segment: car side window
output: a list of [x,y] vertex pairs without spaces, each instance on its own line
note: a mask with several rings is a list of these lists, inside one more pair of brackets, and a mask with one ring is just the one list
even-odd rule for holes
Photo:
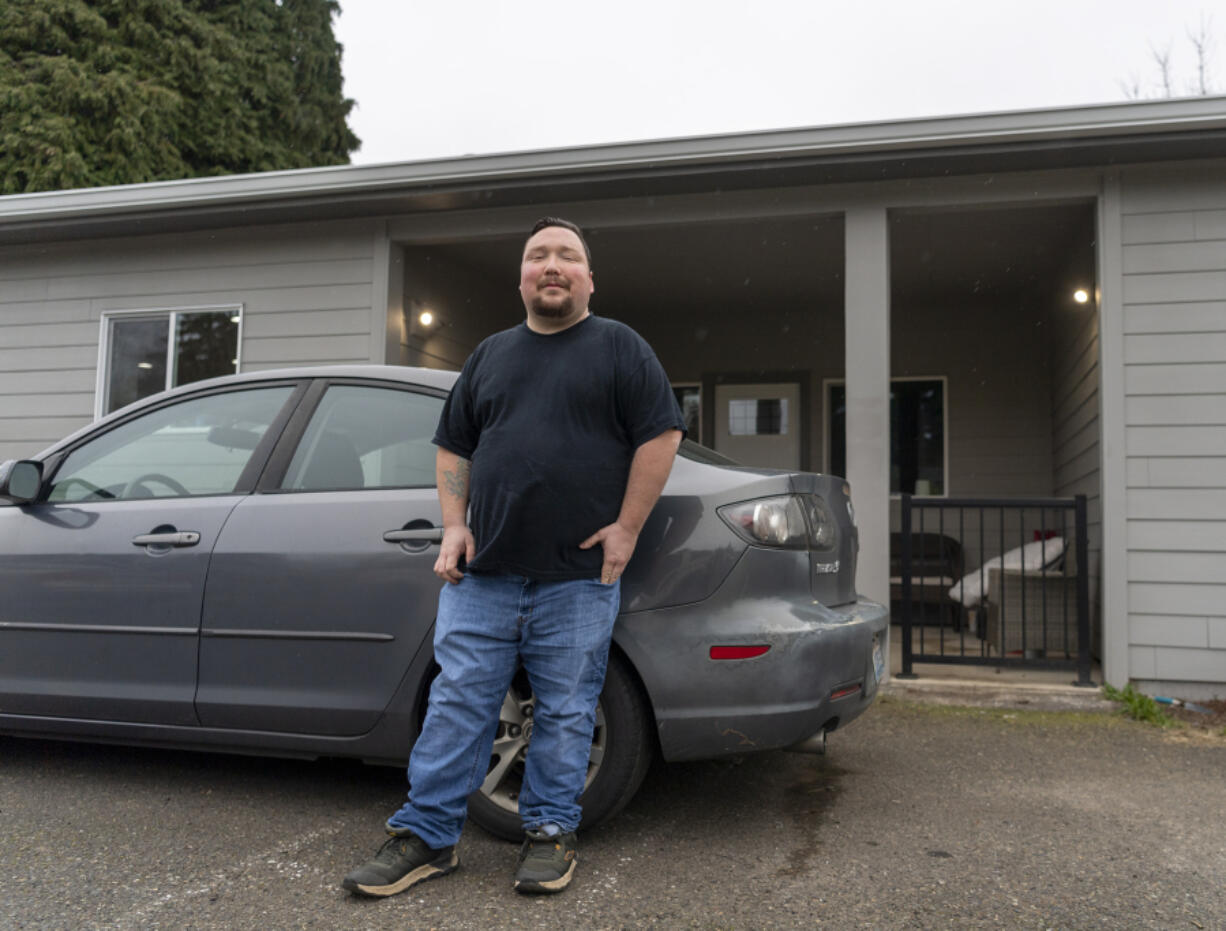
[[153,410],[82,444],[70,453],[55,474],[47,499],[53,502],[63,502],[226,494],[232,492],[257,446],[294,389],[290,385],[225,392],[199,397]]
[[444,402],[442,398],[406,390],[355,385],[332,385],[327,389],[303,435],[280,487],[287,491],[347,490],[398,487],[425,487],[434,486],[436,449],[432,440]]

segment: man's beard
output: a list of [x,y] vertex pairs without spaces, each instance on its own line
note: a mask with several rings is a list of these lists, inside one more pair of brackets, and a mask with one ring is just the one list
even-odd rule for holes
[[553,304],[546,304],[543,296],[537,295],[532,298],[532,309],[538,316],[553,318],[565,318],[572,314],[574,305],[572,297],[568,292],[562,300]]

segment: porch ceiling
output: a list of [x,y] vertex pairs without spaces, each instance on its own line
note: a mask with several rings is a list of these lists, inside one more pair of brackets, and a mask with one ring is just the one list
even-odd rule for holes
[[[844,297],[843,222],[838,216],[588,230],[597,287],[592,308],[630,319],[646,313],[719,315],[807,307],[842,308]],[[1034,207],[909,211],[891,216],[891,285],[893,302],[965,302],[970,297],[1046,297],[1056,276],[1068,270],[1070,254],[1083,253],[1092,274],[1092,211],[1085,203]],[[522,240],[503,239],[435,247],[452,261],[493,282],[515,283]]]

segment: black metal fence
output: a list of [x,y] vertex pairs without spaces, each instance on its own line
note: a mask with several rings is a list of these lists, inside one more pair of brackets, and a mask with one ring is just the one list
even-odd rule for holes
[[919,498],[901,495],[901,532],[891,535],[891,607],[902,632],[902,677],[912,678],[914,662],[1076,669],[1076,685],[1092,686],[1088,548],[1086,498]]

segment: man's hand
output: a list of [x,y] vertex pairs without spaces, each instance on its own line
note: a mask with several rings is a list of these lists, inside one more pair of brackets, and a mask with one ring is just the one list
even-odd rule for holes
[[470,562],[475,557],[475,542],[472,534],[467,526],[457,525],[445,528],[439,554],[433,570],[438,577],[452,584],[458,584],[465,574],[458,568],[461,557]]
[[588,549],[599,543],[603,550],[603,561],[601,580],[603,584],[612,584],[621,576],[634,551],[638,535],[619,523],[615,522],[602,528],[580,544],[580,549]]

